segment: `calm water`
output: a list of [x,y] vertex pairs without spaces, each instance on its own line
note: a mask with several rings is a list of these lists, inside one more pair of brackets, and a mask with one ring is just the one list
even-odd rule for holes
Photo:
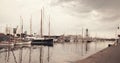
[[0,50],[0,63],[71,63],[73,62],[87,57],[105,48],[109,45],[107,44],[114,43],[112,42],[95,42],[87,43],[83,43],[79,42],[81,43],[70,43],[58,44],[54,44],[54,46],[53,47],[41,46],[24,46],[10,47],[6,47],[2,48],[1,46]]

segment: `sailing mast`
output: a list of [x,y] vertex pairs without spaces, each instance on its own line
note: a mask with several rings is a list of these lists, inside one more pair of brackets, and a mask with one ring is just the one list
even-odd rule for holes
[[30,35],[32,35],[32,17],[31,15],[30,22]]
[[22,16],[20,16],[21,22],[20,21],[21,27],[20,38],[21,39],[22,39],[23,27],[23,20]]
[[42,26],[43,22],[43,10],[41,8],[41,20],[40,25],[41,23],[40,30],[40,36],[42,39],[43,35],[43,24]]
[[23,33],[23,20],[22,16],[20,16],[21,22],[21,33]]
[[49,27],[49,31],[48,34],[50,39],[50,15],[49,17],[49,25],[48,29]]
[[5,29],[7,35],[8,33],[8,25],[6,25],[6,31]]

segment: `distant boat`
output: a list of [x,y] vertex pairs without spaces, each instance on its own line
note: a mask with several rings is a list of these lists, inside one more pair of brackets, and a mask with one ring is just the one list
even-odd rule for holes
[[87,40],[88,43],[92,42],[92,40]]
[[84,41],[88,43],[93,42],[92,38],[89,37]]
[[[53,46],[53,39],[49,37],[49,38],[44,38],[42,33],[43,31],[43,27],[42,29],[43,25],[42,23],[43,21],[43,17],[42,13],[43,13],[41,8],[41,20],[40,25],[41,23],[40,33],[40,37],[39,38],[35,38],[31,41],[31,45],[40,45]],[[50,24],[49,26],[49,31],[50,29]],[[49,36],[50,36],[50,30],[49,32]]]
[[14,46],[14,43],[12,42],[0,42],[0,46]]

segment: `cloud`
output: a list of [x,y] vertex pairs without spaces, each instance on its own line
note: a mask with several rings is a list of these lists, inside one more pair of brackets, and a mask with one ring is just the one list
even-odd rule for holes
[[111,9],[109,8],[114,9],[118,9],[120,4],[119,5],[120,1],[120,0],[82,0],[83,1],[81,2],[87,6],[89,6],[94,9],[104,9],[108,8]]
[[[57,5],[58,5],[62,7],[64,7],[62,8],[68,11],[65,11],[69,14],[73,15],[71,16],[76,16],[80,18],[81,20],[81,17],[84,21],[89,22],[85,19],[91,20],[90,21],[88,26],[88,23],[79,22],[79,27],[85,26],[88,27],[92,27],[96,32],[97,30],[101,31],[99,30],[104,31],[111,31],[115,30],[115,29],[120,22],[119,19],[120,21],[120,11],[119,13],[120,9],[119,7],[120,5],[120,0],[59,0],[58,2],[57,0]],[[95,21],[98,21],[97,25],[98,23],[100,25],[98,25],[93,26]],[[83,24],[80,24],[81,23]]]
[[[120,7],[119,9],[120,3],[119,5],[120,1],[120,0],[82,0],[82,3],[86,6],[87,6],[92,9],[98,12],[98,13],[102,13],[100,14],[101,16],[100,22],[101,21],[105,22],[104,21],[110,22],[114,22],[118,20],[119,20],[120,15],[119,10],[120,12]],[[96,16],[96,18],[97,18],[97,17]]]
[[[120,16],[120,12],[119,14],[120,8],[119,9],[120,3],[119,5],[120,1],[120,0],[56,0],[56,5],[59,5],[63,7],[63,8],[69,10],[65,12],[69,12],[70,14],[77,15],[81,15],[79,16],[87,14],[88,14],[94,10],[98,12],[98,13],[102,13],[100,15],[101,17],[102,18],[98,20],[101,21],[106,21],[111,22],[109,21],[113,22],[118,20]],[[84,16],[86,17],[88,15]],[[55,5],[55,2],[54,3]],[[96,17],[97,19],[97,16]]]

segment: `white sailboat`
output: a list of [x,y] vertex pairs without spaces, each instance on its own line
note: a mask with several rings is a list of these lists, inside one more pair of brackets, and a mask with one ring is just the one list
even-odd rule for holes
[[[25,41],[25,40],[23,40],[23,38],[22,38],[22,33],[23,33],[23,19],[21,15],[20,18],[21,19],[21,35],[20,35],[20,41],[16,42],[15,45],[30,45],[31,44],[31,41]],[[30,19],[30,21],[33,21]],[[31,18],[32,18],[32,17]]]

